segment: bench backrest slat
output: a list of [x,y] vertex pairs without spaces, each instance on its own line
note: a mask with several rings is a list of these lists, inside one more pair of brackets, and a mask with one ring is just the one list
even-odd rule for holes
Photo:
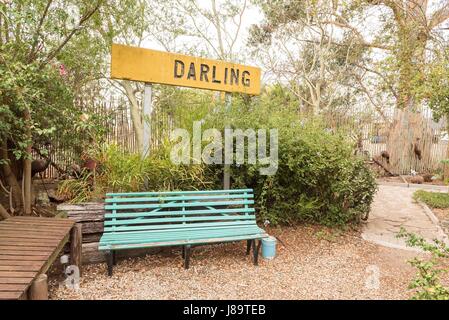
[[243,193],[248,192],[246,193],[251,193],[254,191],[251,189],[231,189],[227,190],[210,190],[178,191],[156,192],[144,192],[122,193],[107,193],[105,197],[118,197],[122,196],[129,197],[145,196],[172,195],[188,195],[211,194],[228,194]]
[[254,197],[252,189],[236,189],[232,190],[190,191],[119,193],[108,193],[104,208],[109,212],[105,214],[105,232],[164,230],[168,229],[199,228],[197,229],[214,227],[223,228],[228,228],[234,225],[240,226],[256,225],[255,210],[250,205],[254,204]]

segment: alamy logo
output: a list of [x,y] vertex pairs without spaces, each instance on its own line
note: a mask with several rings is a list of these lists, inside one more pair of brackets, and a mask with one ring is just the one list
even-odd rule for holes
[[[255,129],[225,129],[223,141],[222,132],[215,128],[207,129],[202,132],[201,123],[198,121],[193,123],[193,142],[188,130],[179,128],[172,131],[170,135],[170,140],[176,143],[172,149],[170,155],[171,161],[176,164],[198,164],[202,163],[209,164],[234,164],[241,165],[246,163],[249,164],[259,165],[259,171],[261,175],[274,175],[278,168],[278,129],[269,129],[269,143],[267,143],[267,130],[263,129],[253,130]],[[245,160],[245,144],[247,147],[247,156]],[[203,148],[203,142],[209,143]]]

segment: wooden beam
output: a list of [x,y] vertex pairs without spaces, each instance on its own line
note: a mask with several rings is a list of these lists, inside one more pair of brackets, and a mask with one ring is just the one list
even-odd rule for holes
[[81,277],[82,271],[82,229],[81,224],[77,223],[72,228],[70,238],[70,262],[72,265],[76,265],[79,269],[80,275]]
[[48,300],[48,279],[46,274],[39,274],[32,283],[28,291],[28,296],[29,300]]

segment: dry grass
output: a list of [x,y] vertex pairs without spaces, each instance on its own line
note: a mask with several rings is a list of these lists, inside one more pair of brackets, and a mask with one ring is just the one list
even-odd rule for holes
[[[405,262],[416,254],[408,251],[386,248],[371,244],[361,239],[358,231],[336,233],[317,227],[303,226],[295,228],[271,229],[269,233],[278,236],[285,245],[278,244],[278,255],[272,262],[261,259],[259,267],[253,266],[249,257],[245,255],[245,242],[198,247],[194,249],[189,270],[184,270],[179,248],[172,248],[159,254],[119,261],[111,278],[107,277],[105,264],[91,265],[85,267],[80,290],[76,291],[60,287],[57,279],[52,279],[50,289],[52,299],[407,299],[410,295],[407,286],[415,271]],[[365,284],[370,273],[366,268],[372,265],[378,266],[380,273],[380,289],[368,289]]]

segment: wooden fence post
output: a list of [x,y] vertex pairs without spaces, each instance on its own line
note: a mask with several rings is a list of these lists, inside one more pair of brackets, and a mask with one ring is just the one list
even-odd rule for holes
[[36,278],[32,283],[30,286],[29,290],[28,295],[29,300],[48,300],[48,278],[46,274],[41,274],[36,277]]
[[72,265],[76,265],[79,269],[80,275],[81,277],[82,271],[82,229],[81,224],[77,223],[72,227],[70,238],[70,264]]

